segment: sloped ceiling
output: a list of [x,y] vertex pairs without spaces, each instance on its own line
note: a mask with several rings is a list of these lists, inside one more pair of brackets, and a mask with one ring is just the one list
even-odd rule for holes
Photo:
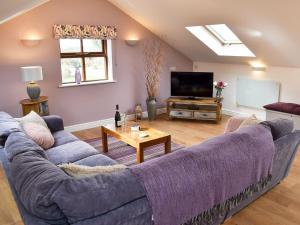
[[[194,61],[249,64],[252,61],[262,62],[268,66],[300,67],[300,28],[299,24],[300,18],[300,0],[190,0],[108,0],[153,32],[162,38],[172,46]],[[199,25],[218,24],[223,23],[227,24],[254,53],[258,57],[254,58],[232,57],[224,57],[218,56],[197,39],[185,29],[186,26]],[[0,0],[0,24],[48,1],[49,0]]]
[[[300,0],[192,0],[108,0],[156,34],[162,37],[172,46],[194,61],[249,64],[250,61],[260,61],[269,66],[300,67],[300,28],[299,24],[300,18]],[[197,39],[185,29],[186,26],[215,24],[226,23],[238,36],[254,53],[258,57],[254,58],[232,57],[224,57],[218,56]]]
[[31,9],[36,7],[48,1],[49,0],[0,0],[0,24],[1,24],[9,20],[10,19],[14,18],[14,17],[26,12]]

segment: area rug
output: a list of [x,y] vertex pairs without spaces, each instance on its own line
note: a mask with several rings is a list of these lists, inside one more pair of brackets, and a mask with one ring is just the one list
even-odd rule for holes
[[[94,139],[84,141],[86,142],[98,150],[103,154],[115,160],[119,163],[129,166],[135,165],[137,163],[136,160],[136,149],[127,144],[112,137],[108,137],[108,153],[103,153],[102,148],[102,142],[101,138]],[[144,161],[150,160],[164,155],[164,144],[159,144],[144,149]],[[181,150],[185,147],[184,146],[171,142],[171,153],[176,151]]]

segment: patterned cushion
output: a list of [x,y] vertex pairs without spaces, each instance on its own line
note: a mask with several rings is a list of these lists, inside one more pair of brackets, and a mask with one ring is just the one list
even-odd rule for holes
[[91,167],[89,166],[79,165],[71,163],[66,163],[68,164],[62,164],[57,166],[64,170],[67,174],[76,178],[86,177],[98,175],[99,174],[116,172],[127,168],[126,166],[121,164],[104,166],[97,166]]
[[46,150],[50,148],[54,145],[54,139],[49,129],[37,123],[28,122],[23,125],[23,128],[26,134],[40,146],[44,149]]
[[240,124],[239,129],[243,127],[254,125],[259,124],[261,121],[257,119],[255,115],[254,114],[248,118],[245,119],[247,120],[245,120]]
[[24,125],[24,124],[29,122],[34,123],[40,124],[41,125],[45,127],[45,128],[49,128],[48,127],[46,123],[43,118],[36,113],[37,112],[31,111],[30,113],[25,116],[21,118],[16,118],[16,120],[20,122],[23,127]]
[[233,132],[239,128],[243,121],[247,119],[247,117],[234,116],[230,118],[227,123],[225,129],[224,133],[228,133]]

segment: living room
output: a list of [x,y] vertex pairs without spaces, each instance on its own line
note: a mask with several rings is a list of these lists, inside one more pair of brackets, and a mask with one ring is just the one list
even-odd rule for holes
[[297,14],[299,3],[291,0],[284,3],[270,1],[240,1],[226,0],[221,2],[208,0],[172,1],[118,0],[5,0],[1,2],[0,19],[0,166],[0,194],[3,204],[0,203],[0,224],[90,224],[146,224],[173,225],[177,224],[274,225],[289,225],[300,224],[299,210],[300,160],[297,151],[300,138],[300,108],[298,83],[300,67],[297,57],[300,47],[298,43]]

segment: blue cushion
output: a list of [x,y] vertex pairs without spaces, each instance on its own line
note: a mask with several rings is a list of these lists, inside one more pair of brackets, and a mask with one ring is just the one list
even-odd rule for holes
[[92,166],[90,167],[99,166],[103,166],[119,164],[117,162],[106,156],[101,154],[96,154],[98,155],[93,155],[75,162],[74,163],[79,165]]
[[47,150],[46,153],[48,160],[57,165],[59,164],[66,163],[72,163],[74,162],[82,159],[99,153],[98,151],[88,144],[82,141],[77,141],[73,142],[58,146]]
[[57,132],[56,132],[52,134],[55,140],[54,146],[53,147],[59,146],[62,145],[76,141],[78,141],[78,138],[73,135],[70,133],[66,131],[62,130]]

